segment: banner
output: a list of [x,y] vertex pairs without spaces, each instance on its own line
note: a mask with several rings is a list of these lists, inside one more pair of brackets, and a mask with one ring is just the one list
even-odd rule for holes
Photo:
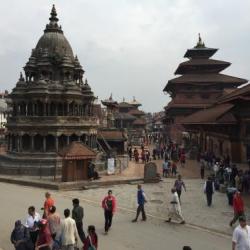
[[115,174],[115,159],[113,158],[108,158],[107,165],[107,173],[108,175]]

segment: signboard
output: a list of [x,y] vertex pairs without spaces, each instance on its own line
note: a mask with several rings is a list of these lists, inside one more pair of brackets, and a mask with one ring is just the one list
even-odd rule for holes
[[115,159],[113,158],[108,158],[107,165],[107,173],[108,175],[115,174]]

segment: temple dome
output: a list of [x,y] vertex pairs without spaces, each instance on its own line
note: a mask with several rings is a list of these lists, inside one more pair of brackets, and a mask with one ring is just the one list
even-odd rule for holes
[[73,51],[68,41],[65,36],[61,33],[52,31],[53,32],[45,32],[44,34],[39,40],[36,46],[35,50],[36,54],[41,54],[39,53],[45,51],[47,52],[49,57],[56,55],[60,55],[60,57],[69,56],[73,63],[74,62],[74,58]]
[[71,62],[74,63],[74,58],[73,51],[68,41],[64,35],[61,26],[58,25],[58,20],[56,10],[54,4],[53,6],[50,15],[51,15],[49,19],[50,20],[49,24],[47,24],[43,34],[42,36],[39,40],[34,51],[34,54],[36,58],[38,58],[45,55],[46,56],[50,58],[56,58],[61,61],[63,57],[67,57],[70,58]]

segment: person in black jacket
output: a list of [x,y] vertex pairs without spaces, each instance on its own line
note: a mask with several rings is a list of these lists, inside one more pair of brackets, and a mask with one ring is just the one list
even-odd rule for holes
[[212,204],[212,196],[214,192],[215,188],[214,189],[214,184],[211,177],[208,177],[208,178],[204,185],[204,193],[206,194],[207,200],[207,205],[210,207]]
[[80,238],[83,244],[84,242],[86,237],[83,229],[83,225],[84,209],[79,204],[79,199],[76,198],[72,200],[73,205],[72,214],[72,219],[74,219],[76,224],[77,230]]

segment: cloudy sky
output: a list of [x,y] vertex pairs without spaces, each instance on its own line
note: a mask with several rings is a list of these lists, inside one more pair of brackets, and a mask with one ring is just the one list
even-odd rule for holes
[[183,56],[187,48],[192,48],[196,44],[199,31],[208,47],[220,48],[214,58],[231,62],[233,64],[224,73],[250,79],[250,0],[242,0],[126,0],[57,0],[53,1],[47,0],[11,0],[1,1],[0,11],[0,91],[6,89],[11,90],[14,86],[22,69],[41,35],[47,23],[52,4],[56,5],[59,21],[62,26],[64,33],[78,57],[85,70],[85,74],[95,94],[100,99],[107,98],[111,92],[116,100],[121,101],[123,97],[129,101],[134,95],[143,105],[145,111],[159,111],[168,103],[169,97],[161,92],[168,80],[174,77],[174,72],[180,62],[184,60]]

